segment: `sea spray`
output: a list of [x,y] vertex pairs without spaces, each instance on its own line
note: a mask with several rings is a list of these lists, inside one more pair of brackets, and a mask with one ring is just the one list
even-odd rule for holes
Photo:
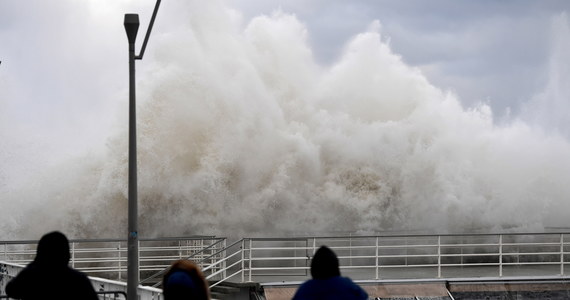
[[566,11],[554,17],[551,26],[551,46],[552,50],[547,70],[548,83],[542,92],[537,94],[527,103],[522,108],[521,118],[536,127],[542,128],[546,131],[552,132],[556,132],[570,138],[570,87],[567,83],[570,76],[570,65],[568,62],[568,53],[570,53],[570,29],[568,17]]
[[[235,13],[216,4],[188,12],[188,24],[175,32],[155,36],[153,42],[156,49],[138,84],[139,222],[140,236],[170,236],[188,234],[244,235],[349,232],[376,232],[386,230],[472,231],[539,230],[551,225],[566,225],[570,187],[565,181],[570,175],[570,143],[563,136],[545,134],[542,129],[519,120],[497,126],[490,108],[484,104],[468,109],[462,107],[455,95],[432,86],[418,69],[406,65],[381,34],[378,22],[348,42],[341,57],[331,66],[319,66],[313,58],[306,28],[295,16],[281,12],[255,18],[243,27]],[[28,238],[50,229],[63,229],[74,237],[121,237],[126,233],[127,137],[126,124],[109,136],[106,152],[66,162],[30,177],[30,184],[3,194],[2,230],[7,237]]]

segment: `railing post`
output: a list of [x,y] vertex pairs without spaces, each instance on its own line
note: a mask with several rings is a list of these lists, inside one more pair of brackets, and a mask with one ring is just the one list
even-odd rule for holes
[[[137,281],[137,285],[139,281],[140,283],[140,279],[141,277],[140,275],[141,271],[141,267],[140,269],[142,259],[141,254],[141,243],[139,239],[137,239],[137,253],[138,263],[139,269],[138,267]],[[138,291],[138,286],[137,289]]]
[[405,265],[408,266],[408,238],[406,235],[405,240],[405,258],[404,256],[405,261]]
[[245,239],[242,239],[242,243],[241,247],[242,251],[241,264],[242,276],[241,281],[242,283],[245,282]]
[[313,238],[313,251],[311,255],[311,257],[313,256],[316,251],[316,238]]
[[309,259],[309,241],[308,237],[305,241],[305,256],[307,259],[305,261],[305,276],[308,276],[309,272],[309,263],[308,265]]
[[499,277],[502,277],[503,275],[503,236],[501,233],[499,236]]
[[441,278],[441,237],[442,236],[438,235],[437,243],[437,247],[438,255],[437,253],[438,259],[438,278]]
[[118,251],[118,280],[121,281],[122,277],[122,263],[121,258],[122,260],[121,251],[121,243],[119,240],[117,249]]
[[560,276],[564,276],[564,233],[561,233],[560,236]]
[[375,272],[375,279],[379,279],[379,237],[376,237],[375,250],[375,267],[376,265]]
[[[218,259],[224,259],[226,256],[227,258],[227,240],[228,239],[224,238],[222,243],[223,247],[222,249],[224,249],[222,253],[223,256]],[[223,273],[222,271],[223,277],[221,278],[226,278],[227,274],[227,270],[226,266],[227,266],[225,259],[222,263]]]
[[353,265],[352,260],[353,262],[352,257],[352,233],[350,233],[349,236],[349,264],[352,268]]
[[460,265],[461,263],[461,268],[463,268],[464,262],[464,249],[463,245],[465,244],[464,236],[461,236],[461,241],[460,246],[461,244],[460,248],[461,254],[460,259],[461,257]]
[[249,268],[249,275],[248,282],[252,282],[252,248],[252,239],[250,239],[249,242],[249,264],[248,262]]
[[70,243],[72,244],[72,251],[71,249],[72,255],[71,260],[72,264],[72,268],[75,268],[75,242]]

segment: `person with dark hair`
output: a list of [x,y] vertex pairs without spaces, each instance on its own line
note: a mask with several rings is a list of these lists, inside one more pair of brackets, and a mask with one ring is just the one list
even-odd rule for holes
[[312,279],[307,281],[302,284],[294,295],[293,300],[315,300],[319,299],[334,300],[364,300],[368,299],[368,294],[359,286],[350,279],[346,277],[342,277],[340,273],[339,261],[335,253],[329,248],[325,246],[321,246],[314,255],[311,264],[311,273]]
[[70,255],[69,241],[65,235],[56,231],[44,235],[40,240],[37,247],[37,253],[35,259],[13,279],[6,285],[6,293],[8,297],[16,299],[30,300],[39,299],[74,299],[97,300],[98,298],[90,281],[86,275],[68,266]]
[[179,260],[174,262],[163,278],[163,294],[165,300],[180,300],[184,299],[189,300],[209,300],[210,298],[208,285],[199,267],[194,263],[188,260]]

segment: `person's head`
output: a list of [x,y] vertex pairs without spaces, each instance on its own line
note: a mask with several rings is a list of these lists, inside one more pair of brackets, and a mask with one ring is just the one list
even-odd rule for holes
[[203,300],[209,300],[209,290],[208,285],[202,273],[196,264],[188,260],[179,260],[174,262],[163,278],[163,293],[166,300],[190,299]]
[[37,263],[46,265],[55,266],[67,266],[69,262],[70,258],[70,253],[69,242],[67,238],[63,233],[56,231],[45,234],[41,239],[38,244],[36,257],[34,261]]
[[321,246],[316,252],[313,257],[311,264],[311,274],[314,279],[325,279],[337,276],[340,276],[339,261],[335,253],[329,248],[325,246]]

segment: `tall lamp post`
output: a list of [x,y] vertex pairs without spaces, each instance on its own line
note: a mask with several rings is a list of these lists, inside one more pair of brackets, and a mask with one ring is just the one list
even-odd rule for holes
[[135,43],[139,25],[139,19],[138,14],[125,14],[124,19],[124,25],[128,39],[129,49],[129,141],[128,186],[128,218],[127,271],[127,294],[129,300],[138,300],[139,267],[138,240],[138,221],[137,178],[137,158],[136,135],[136,100],[135,69],[135,59],[142,60],[144,53],[161,0],[157,0],[139,56],[135,55]]

